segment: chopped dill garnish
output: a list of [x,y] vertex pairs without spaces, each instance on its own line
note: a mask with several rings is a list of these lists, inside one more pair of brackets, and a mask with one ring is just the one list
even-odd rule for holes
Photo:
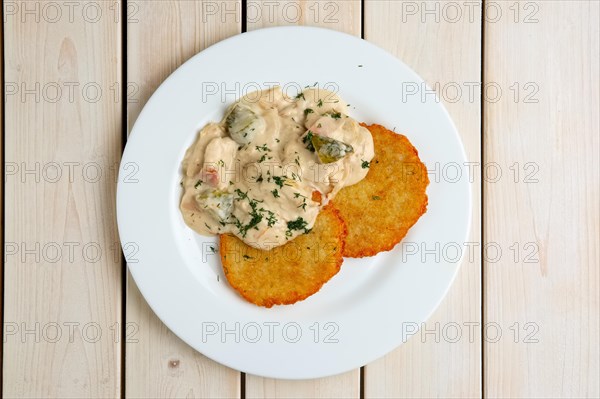
[[239,189],[236,189],[235,192],[238,196],[237,200],[247,199],[248,197],[247,192],[244,192]]
[[263,151],[268,152],[272,151],[266,146],[268,145],[264,144],[261,146],[257,146],[255,147],[257,151]]
[[286,232],[286,236],[291,236],[293,230],[304,230],[304,234],[310,232],[310,229],[305,228],[308,224],[302,217],[298,217],[296,220],[287,222],[287,226],[288,230]]
[[277,186],[278,185],[281,188],[283,188],[284,182],[285,184],[286,179],[285,177],[275,176],[274,175],[273,180]]
[[277,221],[277,219],[272,211],[267,210],[268,215],[267,219],[268,227],[272,227]]
[[312,139],[313,135],[312,131],[309,130],[305,137],[302,140],[305,145],[306,143],[306,149],[312,152],[315,152],[315,149],[312,143]]

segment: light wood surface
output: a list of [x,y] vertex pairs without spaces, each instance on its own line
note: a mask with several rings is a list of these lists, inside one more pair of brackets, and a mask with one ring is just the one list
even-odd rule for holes
[[496,343],[493,328],[485,342],[484,393],[488,397],[600,397],[599,308],[599,149],[599,48],[600,4],[596,1],[553,2],[518,3],[521,14],[517,24],[511,4],[502,4],[502,13],[511,17],[485,25],[485,81],[496,83],[505,90],[497,102],[489,101],[485,103],[485,159],[501,166],[504,172],[500,181],[485,181],[485,241],[499,244],[505,253],[500,262],[485,265],[485,322],[501,327],[503,337]]
[[[241,32],[241,1],[233,1],[221,4],[211,1],[150,1],[134,3],[136,12],[128,21],[128,85],[132,94],[128,106],[129,124],[131,128],[146,101],[170,73],[192,56],[213,43]],[[240,396],[240,373],[219,364],[201,355],[178,338],[159,320],[149,307],[136,286],[130,274],[127,279],[127,323],[138,332],[133,340],[126,343],[126,374],[125,384],[127,397],[179,397],[232,398]]]
[[247,31],[268,27],[293,25],[314,26],[340,31],[360,37],[362,24],[361,19],[361,0],[282,0],[278,1],[260,0],[247,0]]
[[[15,94],[7,97],[5,104],[5,171],[5,245],[6,251],[4,293],[3,397],[114,397],[120,395],[121,375],[121,346],[114,332],[121,322],[121,271],[115,209],[115,173],[121,154],[121,108],[110,91],[121,79],[121,25],[113,19],[108,3],[92,3],[84,19],[80,10],[89,3],[78,3],[81,9],[70,18],[65,8],[58,14],[44,14],[41,3],[31,1],[28,15],[15,1],[16,13],[5,15],[5,88]],[[96,20],[98,8],[107,17]]]
[[[352,0],[328,1],[286,1],[264,2],[254,1],[248,2],[247,17],[247,25],[249,30],[275,26],[298,25],[318,26],[351,34],[360,37],[361,33],[361,2]],[[329,398],[333,397],[358,398],[360,394],[360,370],[356,369],[341,375],[312,380],[297,381],[269,379],[251,375],[246,375],[246,394],[248,398]]]
[[[477,248],[473,256],[467,256],[449,293],[435,313],[412,339],[390,354],[365,367],[365,398],[466,397],[478,397],[481,391],[481,249]],[[440,7],[439,23],[433,14],[427,17],[421,4],[384,1],[366,1],[365,6],[365,39],[385,49],[398,57],[419,73],[436,92],[450,113],[466,149],[468,161],[479,164],[481,160],[480,113],[481,102],[478,88],[472,97],[468,92],[470,85],[480,81],[481,67],[481,16],[476,10],[481,11],[481,5],[473,4],[473,19],[463,18],[454,21],[444,18]],[[481,186],[478,172],[472,182],[473,207],[471,234],[467,242],[480,243],[481,219],[480,194]],[[444,178],[445,165],[427,165],[432,180]],[[411,132],[401,132],[410,137]],[[457,333],[461,334],[460,338],[454,338]],[[463,172],[470,170],[465,165]],[[466,252],[469,246],[462,246]]]
[[[72,7],[58,1],[60,16],[45,2],[4,2],[1,61],[5,67],[3,106],[5,179],[4,188],[4,276],[3,287],[4,322],[2,370],[3,397],[109,397],[300,398],[565,397],[600,397],[600,271],[600,118],[600,2],[593,0],[462,2],[387,0],[190,0],[116,1],[81,1]],[[123,141],[149,97],[173,70],[205,47],[243,31],[278,25],[313,25],[343,31],[368,40],[400,58],[434,87],[458,128],[471,164],[462,168],[466,178],[473,174],[472,233],[464,250],[468,252],[450,292],[428,322],[402,347],[359,370],[332,377],[305,381],[276,380],[242,374],[211,361],[182,342],[153,314],[131,277],[124,273],[115,221],[115,182]],[[104,178],[91,182],[98,164]],[[95,87],[101,87],[102,97],[92,102]],[[62,90],[59,100],[54,102],[57,84]],[[102,250],[102,259],[95,259],[94,248]],[[101,7],[102,17],[94,20],[96,7]],[[55,180],[56,162],[63,177]],[[452,340],[457,325],[462,337]]]
[[[4,110],[4,83],[0,89],[0,93],[2,100],[0,100],[0,132],[4,138],[4,122],[3,118]],[[4,18],[0,22],[0,50],[0,71],[4,71],[4,64],[3,60],[4,48],[3,24]],[[3,309],[3,288],[4,264],[4,260],[0,267],[0,309]],[[4,157],[3,140],[0,140],[0,162],[4,162]],[[3,184],[0,184],[0,198],[2,198],[2,205],[4,208],[4,197]],[[0,212],[0,226],[4,226],[4,216],[3,212]],[[4,228],[2,228],[0,232],[0,238],[4,244]],[[3,352],[4,339],[0,344],[0,352]],[[2,358],[0,358],[0,371],[2,368]],[[1,252],[4,259],[4,245]],[[2,376],[0,373],[0,383],[2,383]]]

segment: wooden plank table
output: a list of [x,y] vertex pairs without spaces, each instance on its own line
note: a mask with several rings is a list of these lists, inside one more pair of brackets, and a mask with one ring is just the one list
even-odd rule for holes
[[[2,388],[3,397],[206,397],[246,398],[515,397],[600,397],[600,283],[600,148],[600,5],[597,0],[423,1],[389,0],[187,0],[7,1],[3,2],[0,58],[3,82],[0,118],[5,179],[2,186],[4,258],[0,301],[3,305]],[[454,119],[470,161],[463,169],[473,186],[472,233],[464,247],[468,254],[447,297],[417,335],[387,356],[343,375],[314,380],[284,381],[242,374],[209,360],[182,342],[153,314],[127,272],[116,229],[115,185],[120,156],[132,125],[155,88],[176,68],[205,47],[242,32],[278,25],[309,25],[344,31],[382,47],[412,67],[432,86]],[[444,178],[444,165],[429,165],[431,178]]]

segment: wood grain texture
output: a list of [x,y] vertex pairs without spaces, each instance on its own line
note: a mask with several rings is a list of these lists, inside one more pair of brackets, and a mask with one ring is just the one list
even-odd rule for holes
[[[218,41],[239,33],[241,29],[241,1],[216,2],[212,1],[131,1],[128,23],[128,84],[129,96],[128,111],[129,127],[131,127],[147,100],[170,73],[195,54]],[[131,275],[128,275],[127,322],[131,332],[137,332],[126,344],[126,385],[127,397],[179,397],[232,398],[240,396],[240,373],[212,361],[194,350],[178,338],[157,318],[141,295]]]
[[[488,1],[484,39],[484,132],[480,132],[481,3],[458,2],[460,17],[443,1],[364,0],[365,38],[401,58],[433,86],[439,82],[438,90],[463,139],[470,162],[484,161],[485,180],[477,172],[473,185],[472,259],[465,261],[446,299],[427,323],[426,330],[389,355],[365,367],[364,397],[479,397],[491,397],[600,397],[600,317],[599,277],[600,203],[599,37],[600,7],[598,1]],[[128,1],[123,22],[118,1],[77,1],[72,20],[66,3],[58,2],[60,13],[38,1],[6,2],[0,38],[4,44],[4,90],[0,107],[0,126],[5,123],[5,228],[4,297],[3,390],[2,397],[121,397],[121,373],[125,373],[126,397],[240,397],[240,374],[203,357],[172,334],[150,310],[130,275],[127,280],[126,336],[121,338],[122,265],[115,223],[115,178],[122,147],[122,90],[126,90],[129,129],[153,91],[176,67],[207,46],[241,31],[241,0]],[[247,29],[289,24],[321,26],[361,35],[361,2],[357,0],[287,0],[275,2],[248,0]],[[339,376],[310,381],[285,381],[246,376],[247,398],[360,397],[360,378],[357,370]],[[481,320],[480,187],[484,185],[484,234],[488,250],[484,273],[484,320]],[[128,40],[128,86],[121,83],[121,40]],[[442,329],[451,323],[459,324],[462,336],[456,344],[446,339]],[[121,341],[126,340],[126,371],[121,369]],[[449,84],[462,89],[458,102],[454,98]],[[121,23],[128,23],[128,38],[121,38]],[[96,3],[103,16],[95,20]]]
[[[0,13],[2,15],[2,19],[0,22],[0,71],[2,78],[2,87],[0,87],[0,132],[2,135],[2,139],[4,136],[4,122],[3,118],[4,108],[4,61],[3,57],[4,51],[4,26],[3,9]],[[3,280],[4,270],[4,260],[0,268],[0,309],[3,309],[3,293],[4,284]],[[1,228],[0,235],[0,239],[3,244],[1,251],[3,261],[4,259],[4,227]],[[4,139],[0,140],[0,162],[4,162],[4,152],[3,145]],[[3,184],[0,184],[0,198],[2,198],[2,207],[4,207],[4,199]],[[4,212],[0,211],[0,226],[4,226]],[[3,339],[0,343],[0,353],[3,353]],[[0,357],[0,374],[1,372],[3,363]],[[2,375],[0,375],[0,383],[2,383]]]
[[[365,398],[389,398],[476,397],[481,396],[481,261],[480,253],[481,232],[481,180],[476,172],[472,183],[473,205],[471,233],[468,246],[463,246],[466,255],[458,275],[447,296],[434,314],[410,340],[388,355],[366,366],[364,384]],[[464,145],[469,162],[480,163],[480,98],[478,86],[481,70],[481,4],[471,3],[472,17],[460,2],[462,18],[443,12],[444,2],[369,1],[365,2],[365,39],[389,51],[411,67],[436,91],[455,123]],[[444,165],[427,165],[432,181],[444,178]],[[467,179],[469,169],[466,165],[463,169],[463,178]],[[475,249],[470,257],[469,245]],[[462,335],[456,340],[457,331]],[[475,95],[470,93],[472,87]]]
[[497,101],[487,101],[485,105],[485,156],[488,163],[495,162],[504,169],[501,180],[485,182],[485,239],[501,246],[505,254],[499,262],[485,264],[485,297],[486,323],[498,325],[504,335],[496,342],[493,329],[485,343],[485,395],[492,398],[499,397],[600,397],[599,304],[599,171],[599,48],[600,4],[596,1],[499,2],[504,17],[496,22],[487,21],[485,28],[485,83],[495,83],[504,90]]
[[321,398],[356,398],[360,397],[360,379],[359,370],[355,370],[340,375],[323,378],[307,380],[285,380],[265,378],[250,375],[246,375],[246,398],[250,399],[257,398],[281,398],[300,399],[304,398],[308,399]]
[[44,9],[45,3],[34,2],[3,4],[5,15],[5,64],[6,114],[5,247],[4,316],[5,340],[3,356],[3,397],[120,397],[121,355],[119,339],[115,334],[121,321],[121,264],[116,225],[115,198],[115,177],[122,148],[120,104],[111,91],[121,80],[120,48],[121,26],[107,2],[77,2],[72,14],[59,4]]
[[357,36],[361,36],[361,0],[280,0],[276,1],[262,0],[247,0],[247,31],[268,27],[294,25],[316,26],[340,31]]
[[[267,27],[293,25],[300,25],[317,26],[340,31],[361,37],[361,2],[357,0],[321,1],[306,0],[262,1],[248,0],[247,7],[247,27],[249,31]],[[246,398],[328,398],[332,397],[347,398],[358,398],[360,394],[360,371],[358,369],[336,376],[318,379],[297,381],[269,379],[250,375],[246,375]]]

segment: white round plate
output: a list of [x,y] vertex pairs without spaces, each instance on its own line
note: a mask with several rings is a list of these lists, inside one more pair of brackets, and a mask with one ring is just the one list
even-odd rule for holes
[[[218,43],[195,56],[180,67],[156,90],[137,119],[123,155],[118,184],[117,209],[119,233],[128,265],[137,285],[154,312],[175,334],[204,355],[231,368],[261,376],[291,379],[315,378],[341,373],[364,365],[388,353],[410,337],[443,299],[457,272],[470,222],[471,206],[468,179],[444,172],[464,165],[465,155],[457,132],[446,111],[419,76],[393,56],[367,42],[349,35],[317,28],[287,27],[266,29],[242,34]],[[363,259],[345,259],[341,271],[316,294],[299,303],[267,309],[247,303],[227,284],[218,256],[210,247],[218,248],[217,239],[198,235],[185,225],[179,211],[181,171],[180,164],[186,149],[207,122],[220,120],[227,105],[246,93],[278,84],[291,95],[308,85],[322,88],[336,91],[350,104],[349,113],[360,122],[378,123],[406,135],[418,150],[421,158],[430,171],[429,204],[427,212],[394,250]]]

